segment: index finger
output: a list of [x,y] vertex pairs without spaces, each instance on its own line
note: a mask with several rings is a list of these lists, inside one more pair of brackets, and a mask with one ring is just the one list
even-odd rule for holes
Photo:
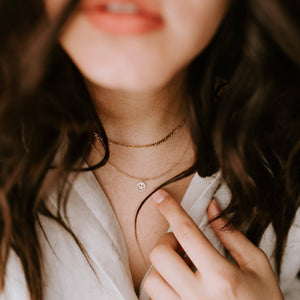
[[156,204],[159,210],[168,222],[172,229],[176,238],[183,248],[200,273],[204,270],[208,270],[213,269],[213,266],[223,267],[232,267],[228,261],[218,252],[201,231],[189,215],[184,210],[178,202],[168,193],[164,190],[160,190],[152,195],[152,198]]

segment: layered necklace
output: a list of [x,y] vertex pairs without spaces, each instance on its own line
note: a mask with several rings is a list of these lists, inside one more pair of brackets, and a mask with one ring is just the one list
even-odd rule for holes
[[[136,188],[138,192],[144,192],[147,188],[147,183],[161,178],[167,175],[173,171],[180,163],[184,157],[188,150],[190,145],[190,139],[177,161],[174,162],[168,169],[161,173],[155,176],[151,177],[141,177],[133,175],[123,170],[110,161],[107,162],[110,166],[123,175],[129,178],[133,179],[137,181]],[[177,132],[184,126],[185,120],[178,125],[168,134],[163,138],[156,142],[149,144],[141,145],[137,145],[125,144],[109,139],[108,140],[109,143],[122,147],[136,149],[154,148],[161,145],[171,139],[174,135]],[[94,132],[93,134],[102,144],[102,138],[98,133]],[[90,144],[96,152],[101,155],[100,151],[97,149],[93,143]]]

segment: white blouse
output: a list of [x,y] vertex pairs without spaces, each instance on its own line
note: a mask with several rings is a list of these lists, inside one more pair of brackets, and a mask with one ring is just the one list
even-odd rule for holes
[[[43,265],[45,300],[144,300],[149,298],[141,287],[139,297],[135,294],[133,282],[130,271],[127,250],[123,235],[111,205],[97,181],[92,172],[79,173],[74,182],[69,197],[67,210],[71,227],[84,247],[90,259],[88,263],[79,247],[69,233],[54,221],[45,217],[41,217],[42,225],[47,236],[48,242],[40,229],[39,236],[43,253]],[[183,198],[181,204],[191,216],[218,251],[224,254],[224,249],[207,222],[206,208],[221,181],[221,177],[218,173],[211,177],[203,178],[195,174]],[[286,300],[300,300],[300,281],[297,277],[300,267],[300,210],[298,210],[296,219],[290,230],[287,247],[284,254],[280,284]],[[0,300],[30,300],[23,271],[19,259],[12,250],[9,257],[6,279],[6,284],[4,292],[0,293]],[[274,263],[273,253],[275,237],[273,229],[270,225],[264,234],[260,247],[268,256],[273,267]],[[223,183],[215,195],[222,208],[226,206],[230,198],[230,192]],[[49,202],[55,210],[55,195],[51,194],[49,198]]]

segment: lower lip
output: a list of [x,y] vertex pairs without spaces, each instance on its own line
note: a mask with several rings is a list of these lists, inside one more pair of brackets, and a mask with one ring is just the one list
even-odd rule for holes
[[153,16],[142,14],[124,14],[112,13],[102,9],[92,9],[83,11],[92,25],[101,30],[109,33],[123,35],[135,35],[148,33],[159,29],[163,26],[163,22],[161,18],[157,16]]

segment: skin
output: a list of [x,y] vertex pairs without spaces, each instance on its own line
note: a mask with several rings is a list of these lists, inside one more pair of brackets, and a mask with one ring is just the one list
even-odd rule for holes
[[[111,88],[145,92],[146,91],[161,88],[171,81],[178,72],[185,68],[195,56],[199,54],[208,44],[214,35],[222,20],[230,2],[226,0],[182,0],[178,1],[168,0],[150,0],[162,15],[165,24],[162,29],[151,33],[132,36],[120,36],[103,32],[93,27],[88,21],[82,10],[78,9],[73,15],[60,38],[61,45],[74,61],[84,75],[94,84]],[[54,11],[61,1],[46,0],[46,4],[49,10]],[[90,1],[82,1],[82,6]]]
[[[94,95],[95,103],[108,135],[112,137],[117,136],[123,142],[141,144],[157,140],[182,121],[185,111],[181,106],[186,97],[184,82],[185,78],[184,71],[186,67],[209,43],[215,34],[230,4],[230,0],[176,0],[150,0],[164,19],[164,25],[160,30],[141,35],[129,36],[116,35],[103,32],[90,24],[85,15],[80,9],[76,10],[65,27],[60,37],[60,43],[82,73],[86,80],[90,91]],[[54,17],[67,0],[44,0],[50,16]],[[83,0],[82,5],[90,1]],[[123,125],[116,128],[116,123]],[[136,134],[132,136],[133,130]],[[134,123],[130,120],[134,119]]]
[[[213,230],[224,246],[235,260],[237,264],[233,265],[224,258],[212,245],[189,216],[172,196],[163,190],[161,190],[152,196],[153,201],[162,215],[166,218],[174,233],[168,233],[161,238],[151,252],[150,257],[153,266],[144,282],[144,287],[152,299],[166,299],[171,300],[175,299],[224,300],[258,300],[262,299],[283,300],[283,296],[278,285],[270,264],[265,254],[248,240],[242,233],[234,229],[226,230],[222,229],[227,222],[226,218],[221,218],[211,223]],[[214,198],[207,208],[208,219],[212,220],[221,212],[218,204]],[[189,258],[188,264],[177,252],[183,249]],[[191,269],[191,263],[195,267],[195,271]]]
[[[164,27],[155,32],[133,36],[120,36],[100,31],[91,25],[82,11],[77,9],[64,27],[60,37],[60,44],[81,72],[93,99],[96,110],[109,138],[127,144],[146,144],[155,142],[163,137],[181,122],[186,115],[185,103],[188,96],[185,89],[186,68],[193,59],[202,52],[213,38],[225,15],[231,0],[151,0],[158,9],[164,20]],[[233,266],[220,255],[204,236],[196,225],[182,209],[178,202],[169,195],[165,195],[164,201],[155,207],[172,227],[174,234],[164,235],[150,253],[150,259],[153,266],[145,282],[145,289],[153,299],[162,299],[241,300],[283,300],[282,295],[266,256],[238,231],[224,231],[220,230],[226,220],[222,219],[212,223],[214,231],[236,261],[238,266]],[[161,147],[154,156],[140,154],[138,158],[131,151],[120,153],[118,149],[111,147],[111,158],[123,158],[116,163],[131,174],[137,174],[141,177],[148,177],[167,169],[166,152],[173,161],[182,150],[189,138],[189,132],[174,145]],[[133,227],[132,218],[144,195],[130,195],[132,211],[118,210],[118,203],[128,203],[127,197],[130,193],[121,184],[122,195],[110,194],[110,199],[125,233],[131,232]],[[67,0],[45,0],[45,5],[50,17],[54,17]],[[152,222],[146,229],[146,222],[142,222],[141,232],[153,231],[153,224],[160,224],[155,213],[146,211]],[[219,212],[214,201],[208,208],[208,215],[210,219]],[[184,251],[190,260],[183,260],[177,252]],[[108,172],[105,178],[112,178],[117,175]],[[130,242],[134,238],[129,236],[127,240],[128,250]],[[195,265],[196,272],[191,271],[191,265]],[[122,216],[130,216],[122,223]],[[129,186],[121,176],[123,184]],[[133,251],[133,259],[138,253]],[[108,185],[107,190],[114,192]],[[183,195],[184,189],[177,194]],[[101,183],[101,174],[97,178]],[[162,228],[156,228],[157,233]],[[141,165],[145,166],[140,170]]]

